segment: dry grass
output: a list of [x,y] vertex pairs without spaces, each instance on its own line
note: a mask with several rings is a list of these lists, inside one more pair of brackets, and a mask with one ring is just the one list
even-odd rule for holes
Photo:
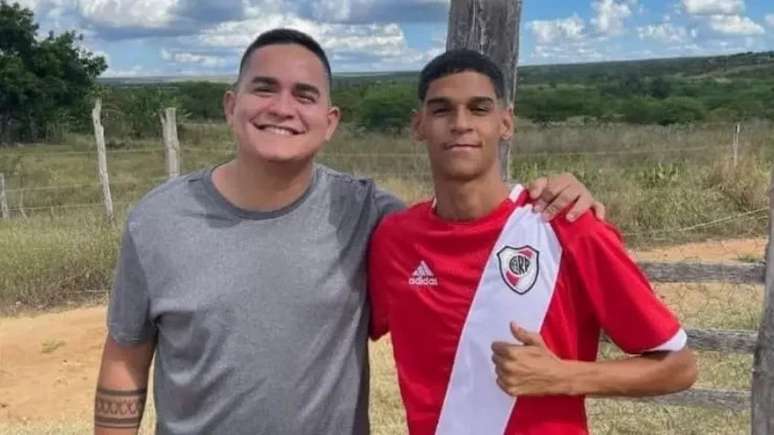
[[[639,246],[690,240],[761,235],[765,226],[765,213],[689,232],[672,231],[766,206],[765,191],[774,150],[774,125],[760,122],[743,126],[742,161],[736,169],[728,165],[731,125],[695,127],[565,126],[548,129],[521,123],[513,163],[515,174],[523,181],[551,172],[573,171],[609,206],[611,219],[622,228],[629,242]],[[0,222],[0,312],[52,307],[68,301],[103,296],[83,291],[109,288],[124,209],[164,176],[162,154],[158,152],[116,154],[108,160],[120,210],[117,228],[104,225],[99,208],[76,211],[56,208],[66,204],[100,202],[97,186],[50,191],[9,192],[10,208],[43,206],[44,210],[30,210],[27,217]],[[372,176],[384,187],[410,203],[430,196],[431,186],[422,147],[406,139],[360,133],[344,128],[319,160],[341,170]],[[701,434],[748,433],[749,413],[735,413],[613,401],[591,401],[588,408],[594,433]],[[760,288],[718,285],[662,286],[658,291],[690,327],[750,329],[758,325],[762,295]],[[71,146],[46,146],[34,149],[0,150],[0,172],[5,172],[9,188],[95,183],[94,160],[91,156],[66,156],[52,153],[90,149],[91,141],[75,137]],[[406,433],[388,339],[372,345],[372,421],[374,434],[399,434]],[[188,171],[227,160],[232,155],[228,132],[223,125],[191,127],[181,133],[184,170]],[[700,387],[749,388],[751,356],[702,353]],[[11,427],[0,427],[1,434],[79,434],[91,432],[90,422],[29,422]],[[610,153],[593,155],[534,155],[538,152],[564,153],[578,151]],[[126,143],[126,149],[159,148],[153,143]],[[144,421],[145,433],[152,433],[153,411]],[[701,152],[680,150],[706,146],[717,147]],[[614,153],[646,150],[645,154]],[[604,355],[616,355],[606,349]]]
[[[672,407],[612,400],[589,400],[588,407],[592,432],[599,434],[740,434],[748,432],[750,412],[729,412],[683,407]],[[684,323],[691,327],[735,329],[753,329],[759,323],[763,296],[762,288],[755,286],[736,286],[721,284],[666,284],[657,287],[657,292],[679,315]],[[371,345],[371,416],[373,433],[377,435],[405,434],[404,414],[400,399],[389,337]],[[697,387],[747,390],[750,384],[752,357],[748,355],[729,355],[703,351],[700,355],[700,377]],[[0,434],[17,435],[46,434],[80,434],[90,432],[91,422],[42,422],[34,421],[0,428]],[[148,406],[142,433],[151,434],[154,422],[152,401]],[[620,355],[612,346],[605,345],[601,353],[603,358],[611,358]],[[728,258],[740,255],[731,249]],[[52,343],[45,348],[53,348],[57,343]],[[691,258],[693,253],[685,256]]]

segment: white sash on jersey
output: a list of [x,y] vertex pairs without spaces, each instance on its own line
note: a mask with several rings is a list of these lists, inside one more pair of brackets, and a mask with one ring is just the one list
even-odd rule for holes
[[[502,435],[516,403],[515,399],[503,392],[496,383],[491,346],[494,341],[517,342],[508,325],[512,321],[529,331],[540,332],[555,287],[562,250],[551,225],[547,223],[528,205],[517,209],[511,214],[491,252],[481,278],[461,334],[445,399],[436,431],[436,435]],[[537,276],[534,284],[521,294],[514,289],[506,283],[506,276],[501,271],[498,255],[508,248],[530,247],[537,252]],[[522,186],[516,185],[509,197],[515,201],[523,190]]]

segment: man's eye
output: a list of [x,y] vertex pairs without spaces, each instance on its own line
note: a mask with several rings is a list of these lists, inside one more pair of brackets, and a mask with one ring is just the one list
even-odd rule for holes
[[472,109],[472,111],[475,113],[482,114],[487,113],[489,112],[489,108],[485,106],[477,106]]
[[266,94],[271,93],[273,92],[272,88],[265,86],[259,86],[254,89],[254,92],[262,94]]
[[448,112],[448,109],[446,108],[436,108],[431,111],[432,114],[444,114]]
[[304,103],[312,103],[316,102],[316,98],[314,96],[310,95],[306,95],[302,94],[297,97],[299,100],[300,101]]

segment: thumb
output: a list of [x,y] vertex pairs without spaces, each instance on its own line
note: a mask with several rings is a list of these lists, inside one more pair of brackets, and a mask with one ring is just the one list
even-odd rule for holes
[[531,199],[538,199],[541,195],[547,185],[548,181],[546,177],[541,177],[536,179],[529,183],[527,187]]
[[544,346],[542,338],[538,333],[531,332],[519,326],[514,322],[510,322],[511,331],[514,337],[518,340],[524,345],[534,345],[543,347]]

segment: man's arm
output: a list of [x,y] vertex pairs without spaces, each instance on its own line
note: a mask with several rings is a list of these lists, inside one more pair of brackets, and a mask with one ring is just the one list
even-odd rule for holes
[[148,377],[149,370],[155,348],[155,340],[150,340],[136,345],[121,345],[116,342],[108,334],[104,347],[95,397],[94,414],[94,434],[99,435],[136,434],[140,425],[144,409],[147,391]]
[[686,348],[670,352],[652,352],[637,356],[616,360],[592,362],[561,360],[548,349],[541,336],[512,324],[511,329],[514,336],[522,345],[500,342],[494,343],[492,347],[498,386],[511,396],[530,395],[648,396],[672,393],[689,388],[695,382],[697,375],[696,359],[692,351]]

